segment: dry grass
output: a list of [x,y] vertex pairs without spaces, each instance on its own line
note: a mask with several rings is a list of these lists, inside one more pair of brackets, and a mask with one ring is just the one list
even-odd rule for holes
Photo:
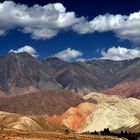
[[0,129],[0,140],[123,140],[121,139],[116,137],[112,137],[106,136],[107,137],[92,135],[78,134],[62,132],[58,132],[42,131],[32,131],[24,130],[8,129]]

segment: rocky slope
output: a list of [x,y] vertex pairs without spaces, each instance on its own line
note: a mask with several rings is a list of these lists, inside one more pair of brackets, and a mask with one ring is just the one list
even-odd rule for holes
[[11,95],[20,94],[29,93],[41,90],[52,89],[59,89],[61,86],[56,82],[57,81],[48,75],[50,74],[47,73],[43,63],[39,60],[38,59],[33,57],[26,53],[10,53],[5,56],[1,57],[0,58],[0,68],[1,66],[0,73],[0,90],[2,90],[7,95]]
[[103,91],[103,93],[110,95],[119,95],[123,97],[131,97],[140,98],[140,81],[138,80],[136,81],[125,82],[117,85],[115,87],[109,88]]
[[73,106],[76,106],[81,103],[84,102],[83,99],[80,98],[75,94],[69,91],[61,90],[56,90],[54,91],[50,91],[34,93],[26,94],[17,96],[3,97],[0,98],[0,110],[3,111],[11,112],[16,113],[31,115],[41,115],[46,113],[49,115],[59,114],[63,114],[66,110]]
[[45,120],[40,117],[31,116],[27,116],[19,114],[13,113],[4,112],[0,112],[0,125],[1,129],[6,128],[12,129],[29,130],[41,130],[58,131],[62,131],[67,128],[65,127],[60,125],[56,125],[49,122]]
[[53,123],[56,124],[61,124],[71,129],[72,130],[78,130],[83,126],[84,122],[84,121],[89,114],[90,116],[91,112],[93,112],[96,108],[96,106],[92,103],[84,102],[86,103],[82,103],[80,104],[76,107],[72,107],[70,108],[65,112],[61,115],[57,115],[49,116],[46,114],[42,116],[44,119],[48,120]]
[[[140,101],[139,99],[131,98],[122,98],[114,96],[111,96],[110,100],[108,95],[107,98],[104,94],[102,98],[102,94],[91,93],[90,95],[83,97],[86,98],[92,98],[96,99],[97,101],[97,96],[99,96],[98,102],[97,109],[93,112],[87,117],[83,126],[80,130],[81,131],[92,131],[96,130],[99,131],[103,129],[104,128],[108,128],[111,130],[113,130],[124,127],[124,128],[128,127],[129,128],[135,127],[135,126],[139,125],[140,121]],[[96,97],[96,98],[94,98],[94,94]],[[138,129],[137,131],[139,131]]]
[[[12,113],[4,112],[0,112],[0,139],[3,140],[44,140],[55,140],[53,139],[62,140],[66,140],[64,139],[71,140],[93,140],[91,139],[98,140],[123,140],[123,138],[119,138],[111,136],[90,135],[83,134],[79,134],[75,133],[64,126],[56,124],[51,123],[48,121],[43,119],[43,118],[35,116],[24,115]],[[67,130],[68,132],[65,131]]]
[[112,95],[105,95],[100,93],[96,93],[94,92],[84,96],[84,99],[93,99],[97,101],[97,103],[83,103],[77,106],[78,107],[73,107],[66,111],[63,115],[59,116],[51,117],[51,121],[59,124],[59,123],[64,125],[71,129],[76,130],[79,132],[88,132],[86,131],[92,132],[96,130],[96,131],[100,131],[104,129],[104,128],[108,128],[112,131],[119,130],[123,130],[127,129],[128,130],[132,130],[132,129],[136,132],[140,132],[140,101],[139,99],[131,98],[123,98],[119,96]]
[[[48,90],[63,89],[67,89],[72,91],[76,93],[81,96],[94,91],[109,91],[110,94],[115,94],[118,92],[120,92],[120,95],[127,97],[131,96],[134,97],[138,97],[140,93],[140,89],[138,87],[136,92],[133,90],[133,86],[138,83],[140,83],[140,59],[136,58],[132,60],[119,61],[103,60],[93,60],[81,62],[71,62],[73,63],[65,62],[55,57],[44,59],[35,58],[24,52],[25,53],[10,53],[4,56],[0,56],[0,91],[7,96],[15,95],[18,94],[22,94],[40,91]],[[124,83],[129,83],[129,89],[130,93],[124,93],[120,91],[115,86],[117,85],[121,85],[125,87]],[[109,90],[105,90],[112,88],[114,87],[115,92]],[[122,90],[123,92],[123,87]]]

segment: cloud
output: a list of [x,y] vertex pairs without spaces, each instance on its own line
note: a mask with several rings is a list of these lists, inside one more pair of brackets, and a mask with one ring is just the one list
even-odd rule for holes
[[19,53],[24,52],[26,52],[34,57],[38,57],[37,51],[32,47],[30,46],[25,46],[16,50],[11,49],[9,52]]
[[114,47],[110,48],[106,51],[103,50],[101,53],[101,55],[102,55],[100,59],[108,59],[117,61],[124,60],[134,59],[135,58],[140,57],[140,50],[135,49],[131,49],[120,47]]
[[116,33],[117,36],[122,39],[127,39],[131,41],[135,44],[136,47],[140,47],[140,38],[140,10],[139,12],[131,13],[131,14],[127,16],[128,15],[121,15],[119,14],[115,15],[107,14],[103,15],[99,15],[92,20],[91,21],[83,20],[82,20],[78,23],[73,26],[73,30],[79,33],[80,34],[84,34],[98,32],[104,32],[111,31],[115,33]]
[[17,4],[12,1],[7,1],[0,3],[0,34],[1,36],[6,34],[9,30],[15,29],[19,30],[24,33],[31,34],[32,39],[49,39],[55,36],[60,32],[66,30],[72,30],[80,34],[85,34],[97,32],[104,32],[111,31],[115,33],[119,38],[123,39],[127,39],[131,41],[135,44],[136,47],[140,47],[140,11],[132,13],[129,14],[131,15],[125,15],[117,14],[115,15],[111,14],[99,15],[94,18],[90,21],[88,20],[84,17],[77,17],[74,11],[66,11],[66,6],[65,8],[63,4],[59,3],[48,4],[43,6],[41,6],[37,4],[31,7],[26,6],[28,5],[21,4]]
[[66,12],[66,8],[60,3],[48,4],[43,6],[37,5],[37,4],[31,7],[26,6],[28,5],[21,4],[17,4],[12,1],[6,1],[2,3],[0,3],[0,35],[4,35],[8,30],[13,29],[17,29],[23,32],[23,33],[27,33],[31,34],[32,38],[37,39],[48,39],[54,37],[59,31],[64,30],[69,28],[82,19],[76,17],[74,12]]
[[75,60],[79,57],[83,55],[83,53],[77,50],[69,48],[68,48],[65,50],[61,51],[54,55],[54,56],[59,58],[65,61],[71,61]]

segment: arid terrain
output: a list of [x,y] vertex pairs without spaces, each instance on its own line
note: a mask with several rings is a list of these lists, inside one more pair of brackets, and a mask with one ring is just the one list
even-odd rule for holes
[[76,107],[72,107],[65,112],[61,115],[55,115],[51,117],[50,118],[51,122],[53,122],[57,124],[62,124],[73,130],[75,130],[79,132],[89,132],[100,131],[104,129],[104,128],[108,128],[112,131],[114,131],[118,129],[123,130],[127,130],[131,132],[139,132],[140,130],[140,100],[135,98],[122,98],[121,96],[111,95],[105,95],[105,94],[93,92],[83,97],[83,99],[92,101],[93,98],[94,102],[85,102],[80,104]]
[[84,101],[83,99],[79,97],[75,94],[69,91],[61,90],[54,90],[52,91],[38,92],[25,94],[21,95],[8,96],[0,98],[0,111],[4,111],[8,112],[24,114],[29,115],[41,115],[47,113],[48,115],[61,114],[65,112],[68,109],[73,106],[76,106]]
[[76,133],[73,131],[61,125],[57,125],[47,121],[42,118],[33,116],[27,116],[13,113],[1,112],[0,113],[0,139],[3,140],[67,140],[94,140],[122,140],[116,137],[106,136],[99,136],[86,134],[82,134]]
[[44,131],[27,131],[27,130],[25,131],[9,129],[0,129],[0,139],[3,140],[126,140],[123,138],[119,138],[111,136],[98,136],[94,135],[78,134],[62,132],[58,132]]
[[140,140],[140,0],[76,0],[1,0],[0,3],[0,92],[0,140]]
[[[82,62],[66,62],[60,59],[55,57],[51,57],[46,59],[40,59],[33,57],[25,52],[20,53],[9,53],[6,55],[0,57],[0,96],[8,96],[24,94],[42,91],[47,90],[52,90],[65,89],[70,90],[80,96],[85,95],[91,92],[95,91],[97,92],[102,91],[108,94],[118,94],[125,97],[132,97],[139,98],[140,88],[139,89],[140,70],[139,72],[140,59],[136,58],[129,61],[127,60],[122,61],[102,60],[89,60]],[[129,89],[125,90],[129,85]]]
[[91,133],[96,131],[99,132],[107,128],[112,132],[117,132],[126,131],[134,133],[140,133],[140,80],[140,73],[139,69],[140,59],[135,59],[128,61],[92,60],[81,62],[75,62],[69,63],[55,57],[44,59],[37,59],[24,52],[25,53],[10,53],[0,58],[0,127],[1,139],[22,140],[22,139],[27,140],[67,140],[122,140],[116,137],[98,135],[82,134],[89,132]]

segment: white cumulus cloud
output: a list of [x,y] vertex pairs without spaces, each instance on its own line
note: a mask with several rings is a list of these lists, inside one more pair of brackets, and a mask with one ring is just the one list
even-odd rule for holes
[[92,20],[91,21],[83,20],[82,20],[78,23],[73,26],[73,30],[81,34],[93,33],[97,31],[98,32],[104,32],[111,31],[115,33],[116,33],[117,36],[122,39],[127,39],[131,41],[135,44],[136,47],[140,47],[140,15],[140,11],[138,12],[132,13],[129,15],[119,15],[121,14],[113,15],[111,14],[99,15]]
[[80,51],[74,49],[68,48],[65,50],[61,51],[54,55],[54,56],[59,58],[65,61],[71,61],[75,60],[79,57],[83,55],[84,54]]
[[113,47],[111,48],[110,48],[106,51],[103,50],[101,53],[102,57],[99,59],[108,59],[117,61],[124,60],[134,59],[135,58],[140,57],[140,50],[136,49],[130,49],[122,47]]
[[32,56],[34,57],[38,57],[37,51],[32,47],[30,46],[25,46],[23,47],[22,47],[16,50],[11,49],[9,52],[19,53],[26,52]]
[[60,31],[69,28],[75,24],[76,23],[80,21],[80,18],[76,18],[75,13],[73,12],[66,12],[66,8],[60,3],[49,4],[42,6],[41,6],[37,4],[31,7],[26,6],[28,5],[21,4],[17,4],[12,1],[6,1],[2,3],[0,3],[0,35],[1,35],[5,34],[8,30],[16,28],[17,29],[21,30],[22,32],[31,34],[32,38],[37,39],[48,39],[56,35]]
[[0,2],[0,35],[4,35],[10,30],[15,29],[19,30],[24,33],[31,34],[31,37],[35,39],[49,39],[55,36],[60,32],[63,30],[72,30],[80,34],[85,34],[97,32],[104,32],[111,31],[115,33],[119,38],[123,39],[127,39],[131,41],[135,44],[136,47],[140,47],[140,11],[132,13],[128,15],[124,15],[118,14],[115,15],[111,14],[99,15],[94,18],[90,21],[84,17],[77,17],[75,12],[73,11],[67,11],[63,4],[59,3],[48,4],[43,6],[41,6],[37,4],[33,6],[29,7],[27,5],[23,4],[16,4],[15,2],[11,1],[3,1],[5,2]]

